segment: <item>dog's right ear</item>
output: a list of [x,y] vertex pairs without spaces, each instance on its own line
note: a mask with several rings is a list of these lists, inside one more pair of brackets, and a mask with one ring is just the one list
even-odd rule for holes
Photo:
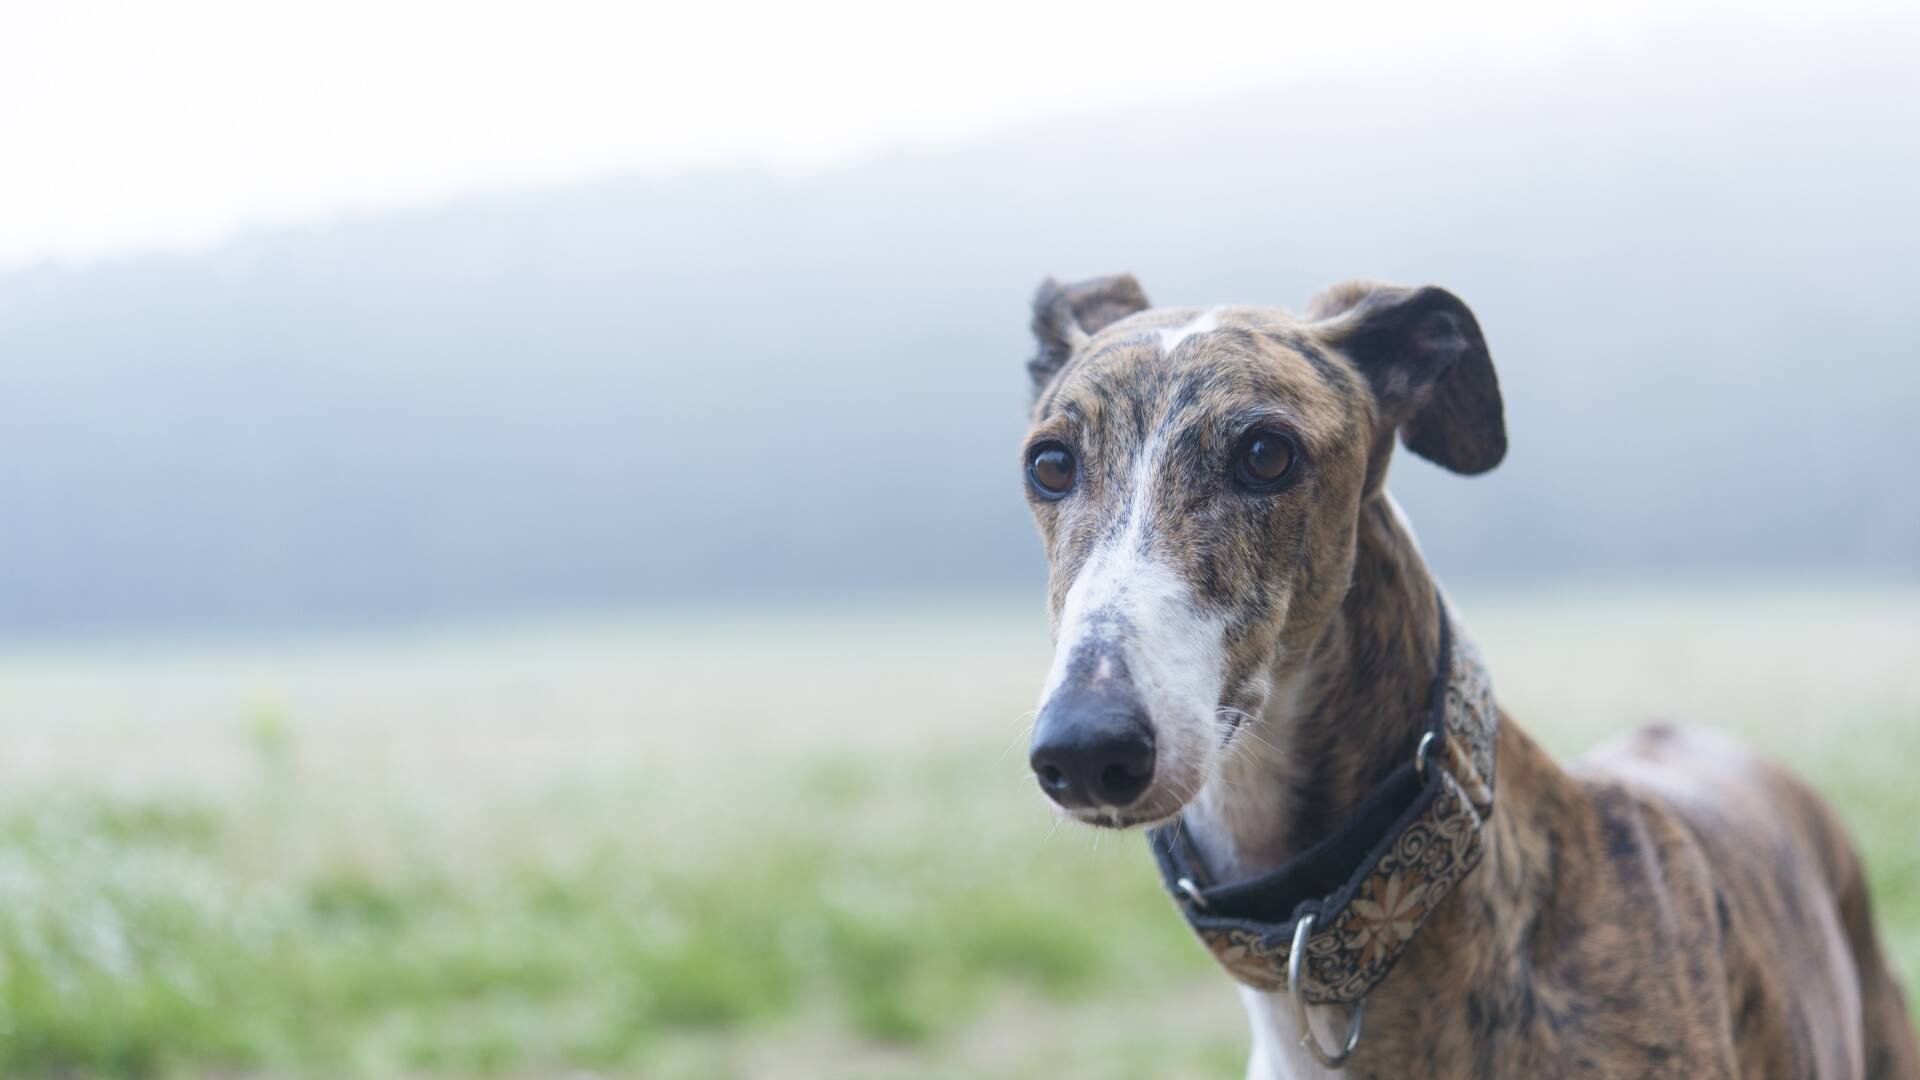
[[1147,309],[1150,305],[1138,282],[1129,274],[1119,274],[1062,286],[1051,278],[1044,280],[1036,291],[1033,302],[1032,329],[1040,349],[1027,366],[1037,395],[1061,370],[1076,350],[1098,331],[1127,316]]

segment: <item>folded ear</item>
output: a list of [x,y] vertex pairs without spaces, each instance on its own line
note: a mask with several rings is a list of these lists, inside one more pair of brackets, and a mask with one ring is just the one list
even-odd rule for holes
[[1472,311],[1452,293],[1437,287],[1405,288],[1353,281],[1328,290],[1309,304],[1308,317],[1318,338],[1344,353],[1366,376],[1375,395],[1384,430],[1399,429],[1402,442],[1415,453],[1459,474],[1478,474],[1492,469],[1503,459],[1507,444],[1501,395],[1487,346]]
[[1031,327],[1040,349],[1027,365],[1037,395],[1065,365],[1072,355],[1089,337],[1108,325],[1151,306],[1138,283],[1130,274],[1118,274],[1063,286],[1048,277],[1035,292]]

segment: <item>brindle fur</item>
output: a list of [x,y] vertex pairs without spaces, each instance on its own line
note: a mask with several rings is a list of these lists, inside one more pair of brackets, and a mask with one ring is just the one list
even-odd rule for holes
[[[1048,282],[1036,299],[1033,440],[1062,439],[1080,456],[1079,485],[1068,499],[1031,501],[1051,563],[1049,598],[1055,624],[1082,565],[1140,514],[1139,545],[1176,570],[1195,600],[1224,630],[1221,707],[1218,756],[1150,789],[1145,819],[1184,814],[1216,876],[1239,878],[1268,870],[1334,829],[1378,780],[1412,753],[1440,638],[1433,581],[1383,485],[1393,437],[1457,472],[1489,469],[1506,449],[1497,385],[1473,315],[1449,293],[1351,283],[1315,301],[1304,318],[1256,306],[1213,309],[1208,329],[1165,344],[1209,312],[1149,309],[1138,285],[1124,275],[1063,288]],[[1564,769],[1503,714],[1486,859],[1442,905],[1368,1001],[1364,1037],[1345,1074],[1362,1077],[1721,1077],[1920,1078],[1920,1051],[1904,1001],[1876,940],[1862,869],[1834,816],[1809,788],[1716,733],[1651,727]],[[1306,472],[1280,495],[1250,496],[1228,488],[1229,455],[1237,434],[1266,419],[1298,433]],[[1250,1073],[1279,1072],[1301,1061],[1258,1039]],[[1157,439],[1158,456],[1137,493],[1138,454]]]

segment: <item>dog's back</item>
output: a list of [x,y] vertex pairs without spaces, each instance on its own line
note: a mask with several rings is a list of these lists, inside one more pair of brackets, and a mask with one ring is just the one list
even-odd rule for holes
[[[1667,919],[1690,892],[1712,905],[1721,947],[1719,957],[1675,958],[1693,966],[1718,965],[1719,977],[1697,971],[1725,990],[1732,1041],[1742,1076],[1920,1078],[1920,1055],[1901,989],[1889,970],[1875,933],[1862,865],[1832,811],[1805,783],[1718,732],[1659,725],[1600,748],[1574,770],[1599,796],[1629,799],[1632,809],[1608,825],[1610,843],[1657,861],[1649,870],[1668,887],[1648,891],[1625,918]],[[1688,843],[1646,843],[1645,838],[1672,829],[1684,832]],[[1704,871],[1712,895],[1675,885]],[[1616,830],[1637,831],[1640,842]]]

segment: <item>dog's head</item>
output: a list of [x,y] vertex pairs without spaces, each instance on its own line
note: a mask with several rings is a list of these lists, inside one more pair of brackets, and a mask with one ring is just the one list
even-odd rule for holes
[[1041,348],[1029,365],[1037,395],[1021,462],[1030,503],[1050,560],[1050,605],[1056,648],[1036,724],[1030,762],[1044,791],[1081,821],[1118,827],[1150,824],[1176,815],[1211,778],[1237,731],[1281,692],[1349,587],[1360,507],[1382,484],[1395,432],[1416,453],[1458,473],[1479,473],[1496,466],[1506,449],[1502,404],[1487,348],[1472,312],[1448,291],[1353,283],[1315,299],[1303,318],[1258,306],[1153,311],[1135,280],[1123,275],[1064,287],[1046,281],[1036,295],[1033,328]]

